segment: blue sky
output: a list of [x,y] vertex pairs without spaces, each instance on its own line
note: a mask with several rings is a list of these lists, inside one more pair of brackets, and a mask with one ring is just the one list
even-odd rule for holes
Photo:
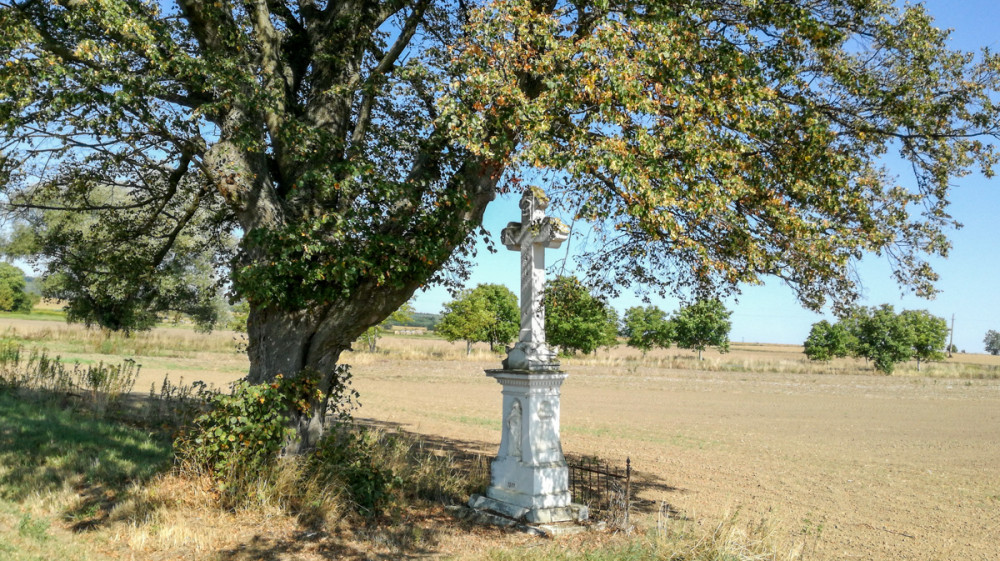
[[[858,268],[864,289],[863,305],[893,304],[897,309],[925,309],[950,321],[954,314],[954,341],[958,348],[970,352],[983,352],[983,337],[988,329],[1000,330],[1000,260],[997,249],[1000,238],[1000,178],[988,180],[977,174],[955,179],[950,214],[965,227],[949,234],[954,246],[948,258],[931,260],[940,277],[938,287],[941,291],[933,301],[905,295],[892,278],[888,262],[873,256],[864,259]],[[832,319],[831,314],[818,314],[802,308],[791,290],[775,279],[756,287],[743,287],[743,294],[726,302],[732,312],[732,341],[800,344],[806,337],[812,324],[822,319]],[[1000,19],[1000,2],[988,0],[962,1],[933,0],[924,2],[940,27],[953,29],[952,48],[974,51],[986,45],[995,51],[1000,50],[1000,36],[997,32],[997,23]],[[468,288],[480,283],[502,283],[518,294],[518,255],[499,246],[502,250],[495,255],[480,249]],[[494,201],[485,214],[485,226],[496,239],[508,221],[519,220],[516,194]],[[414,305],[419,312],[439,312],[443,304],[451,299],[446,290],[440,287],[417,293]],[[641,302],[635,297],[627,294],[611,302],[619,313]],[[667,311],[677,309],[676,300],[654,298],[652,303]],[[561,250],[548,250],[546,258],[549,264],[563,258],[565,253]]]

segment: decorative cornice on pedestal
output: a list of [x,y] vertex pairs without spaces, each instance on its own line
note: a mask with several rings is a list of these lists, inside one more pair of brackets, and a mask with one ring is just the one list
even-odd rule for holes
[[488,376],[493,377],[501,384],[518,387],[559,387],[569,374],[560,371],[536,372],[504,370],[500,369],[484,370]]

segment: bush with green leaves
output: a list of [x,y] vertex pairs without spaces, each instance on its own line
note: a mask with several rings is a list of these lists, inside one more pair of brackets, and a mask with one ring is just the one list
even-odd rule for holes
[[[180,435],[175,442],[178,457],[184,462],[209,474],[223,490],[230,489],[237,493],[241,485],[267,473],[293,433],[290,423],[290,411],[308,412],[312,400],[324,398],[320,385],[323,375],[314,371],[305,371],[293,378],[279,376],[271,383],[251,384],[244,380],[236,383],[231,394],[219,394],[210,399],[210,410],[196,419],[191,427]],[[330,407],[335,416],[342,420],[350,419],[350,409],[357,394],[350,387],[350,374],[347,366],[340,366],[333,377],[329,398]]]
[[33,305],[37,302],[37,296],[26,292],[26,279],[23,271],[17,267],[8,263],[0,263],[0,311],[31,313]]
[[346,490],[358,511],[369,516],[378,516],[393,502],[395,490],[402,486],[403,482],[383,460],[376,434],[367,430],[330,430],[307,460],[306,474],[325,474],[329,479],[337,482]]

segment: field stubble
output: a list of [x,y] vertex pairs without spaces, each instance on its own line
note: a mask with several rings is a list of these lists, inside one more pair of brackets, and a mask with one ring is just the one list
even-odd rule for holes
[[[650,352],[645,358],[630,349],[600,350],[596,356],[563,359],[563,367],[570,375],[563,388],[562,417],[563,447],[568,454],[594,455],[621,464],[629,456],[638,474],[639,525],[648,529],[690,524],[710,529],[738,510],[744,520],[771,520],[783,548],[813,559],[1000,560],[994,540],[1000,524],[1000,404],[1000,359],[983,355],[961,355],[917,373],[911,364],[890,377],[872,374],[861,361],[843,360],[820,366],[803,359],[800,346],[736,345],[729,355],[708,354],[700,364],[690,352],[674,350]],[[500,387],[482,371],[498,367],[499,357],[478,344],[467,358],[463,345],[428,338],[384,337],[378,353],[352,352],[342,357],[352,368],[363,406],[355,416],[452,442],[458,448],[494,454],[500,430]],[[182,329],[170,334],[158,329],[138,350],[149,354],[135,357],[143,366],[135,391],[142,392],[166,376],[223,387],[245,373],[246,358],[232,350],[233,333],[214,334],[210,340]],[[0,329],[14,329],[17,337],[42,346],[57,329],[77,329],[46,322],[3,320]],[[107,360],[99,340],[80,350],[69,346],[75,335],[56,336],[54,345],[65,339],[64,359]],[[465,551],[462,545],[440,537],[441,551]],[[176,335],[189,342],[176,346],[165,342]],[[49,328],[48,337],[31,335]]]

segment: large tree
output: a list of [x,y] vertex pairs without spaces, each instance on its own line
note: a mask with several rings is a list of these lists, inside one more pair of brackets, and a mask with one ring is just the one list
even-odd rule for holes
[[[990,171],[995,153],[975,135],[995,133],[995,59],[952,52],[921,6],[897,9],[888,0],[508,1],[485,4],[447,0],[261,0],[202,2],[195,0],[0,0],[0,178],[9,211],[113,212],[105,255],[142,244],[125,259],[132,274],[106,280],[125,296],[154,290],[178,239],[199,224],[244,234],[231,256],[221,242],[214,250],[228,260],[231,291],[249,302],[249,380],[257,382],[309,370],[324,372],[326,389],[342,353],[366,328],[377,324],[429,282],[461,281],[464,261],[489,201],[533,172],[550,173],[555,204],[592,223],[603,240],[588,254],[607,287],[638,286],[661,290],[723,292],[774,274],[793,286],[806,306],[849,301],[857,294],[851,265],[866,251],[891,256],[900,283],[927,295],[935,277],[922,256],[946,253],[948,181],[977,164]],[[326,402],[318,398],[309,413],[295,418],[304,446],[321,432]],[[891,149],[912,164],[915,173],[907,182],[889,175],[878,162]],[[122,196],[99,202],[89,193],[109,189]]]

